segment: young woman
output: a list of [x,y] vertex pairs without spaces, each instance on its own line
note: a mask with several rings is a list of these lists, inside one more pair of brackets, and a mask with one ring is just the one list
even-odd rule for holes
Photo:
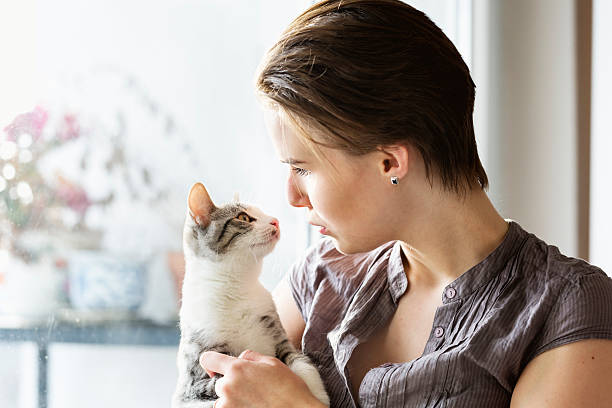
[[[281,319],[292,341],[319,365],[333,407],[612,407],[612,281],[604,272],[582,260],[565,256],[511,220],[502,218],[485,195],[488,180],[477,153],[472,122],[474,86],[467,67],[453,44],[423,13],[397,0],[329,0],[316,4],[293,21],[263,61],[257,76],[257,88],[264,103],[266,122],[279,159],[292,167],[287,186],[289,204],[306,209],[311,224],[321,226],[323,237],[300,258],[274,292]],[[216,389],[220,397],[216,407],[293,407],[320,406],[302,381],[276,359],[247,351],[238,358],[204,352],[200,362],[207,370],[224,374]]]

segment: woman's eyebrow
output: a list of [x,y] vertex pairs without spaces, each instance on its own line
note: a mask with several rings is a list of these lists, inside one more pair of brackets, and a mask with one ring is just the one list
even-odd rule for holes
[[292,158],[289,158],[285,160],[280,160],[281,163],[291,164],[306,164],[306,162],[304,161]]

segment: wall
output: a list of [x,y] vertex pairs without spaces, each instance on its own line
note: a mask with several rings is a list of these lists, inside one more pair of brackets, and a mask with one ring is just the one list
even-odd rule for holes
[[[476,0],[475,5],[475,46],[477,98],[478,106],[486,112],[479,117],[485,120],[484,126],[477,124],[477,129],[486,133],[485,167],[490,178],[490,197],[504,218],[512,218],[550,244],[557,245],[564,254],[578,256],[579,230],[578,219],[579,199],[577,147],[577,133],[576,76],[575,9],[573,0],[542,0],[535,2],[528,0],[496,1]],[[478,90],[480,86],[486,88],[484,99]]]

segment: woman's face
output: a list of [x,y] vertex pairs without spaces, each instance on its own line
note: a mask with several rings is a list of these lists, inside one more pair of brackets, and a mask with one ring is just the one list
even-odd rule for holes
[[387,179],[386,185],[378,161],[382,156],[377,152],[357,157],[348,156],[343,151],[317,146],[324,158],[320,160],[311,151],[291,127],[283,121],[275,110],[265,110],[266,125],[278,157],[290,167],[287,182],[287,195],[289,204],[295,207],[303,207],[307,209],[309,223],[326,227],[326,234],[335,239],[337,249],[344,254],[369,251],[390,240],[393,233],[392,211],[386,211],[385,198],[393,187]]

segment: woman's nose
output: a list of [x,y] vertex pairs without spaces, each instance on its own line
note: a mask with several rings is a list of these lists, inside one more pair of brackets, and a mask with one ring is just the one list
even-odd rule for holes
[[294,178],[290,176],[287,181],[288,201],[291,206],[298,207],[310,207],[310,203],[307,194],[303,191],[300,188],[293,179]]

